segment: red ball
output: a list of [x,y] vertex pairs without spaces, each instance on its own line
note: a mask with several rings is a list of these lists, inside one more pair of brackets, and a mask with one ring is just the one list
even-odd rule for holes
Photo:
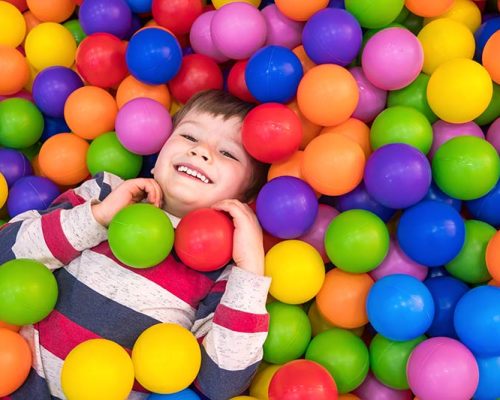
[[213,271],[219,269],[227,264],[232,257],[234,225],[232,221],[227,215],[220,211],[208,208],[203,208],[191,212],[184,216],[177,227],[175,234],[174,246],[176,253],[183,263],[192,268],[199,271]]
[[119,84],[127,75],[128,71],[125,58],[126,45],[113,35],[106,33],[96,33],[88,36],[80,43],[76,55],[76,66],[78,71],[81,75],[89,84],[103,88],[109,88]]
[[192,54],[183,57],[181,68],[177,75],[168,83],[172,95],[181,103],[186,103],[194,94],[207,89],[223,89],[223,78],[221,70],[214,60],[207,56],[199,54]]
[[178,35],[185,34],[189,32],[193,23],[198,16],[202,14],[203,8],[203,4],[202,0],[153,0],[152,5],[152,14],[155,21],[160,25],[170,30],[173,34]]
[[256,107],[248,113],[244,120],[242,130],[242,138],[243,144],[248,153],[256,159],[265,163],[272,163],[282,161],[288,158],[299,149],[302,139],[302,125],[300,119],[290,108],[278,103],[266,103]]
[[282,367],[276,372],[271,380],[269,387],[269,400],[301,400],[305,399],[324,400],[337,400],[338,394],[335,381],[326,368],[315,362],[301,359],[289,362]]
[[253,96],[248,89],[245,79],[245,70],[248,60],[242,60],[235,63],[231,69],[228,76],[227,80],[227,84],[228,90],[231,94],[239,98],[244,101],[255,103],[257,103],[257,101]]

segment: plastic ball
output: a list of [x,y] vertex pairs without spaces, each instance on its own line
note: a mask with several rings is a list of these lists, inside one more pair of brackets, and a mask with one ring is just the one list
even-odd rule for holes
[[110,224],[108,229],[109,245],[115,257],[123,263],[134,268],[148,268],[156,265],[163,261],[171,252],[174,242],[174,231],[170,220],[164,212],[150,204],[139,203],[128,206],[115,215]]
[[147,389],[154,392],[168,394],[177,392],[186,388],[193,382],[199,371],[201,364],[201,353],[200,346],[192,333],[179,325],[168,323],[155,324],[143,332],[135,342],[132,352],[132,360],[134,364],[135,376],[138,382]]
[[244,101],[252,103],[256,103],[257,101],[250,92],[247,85],[245,78],[245,70],[249,60],[245,60],[236,62],[231,68],[228,75],[227,80],[227,91],[236,97]]
[[33,103],[27,100],[19,98],[11,98],[0,102],[0,145],[11,148],[20,149],[28,147],[36,143],[39,139],[43,130],[43,118],[41,113]]
[[274,45],[281,46],[292,49],[299,45],[302,40],[302,32],[304,25],[302,22],[292,20],[281,13],[281,12],[275,4],[271,4],[262,9],[262,14],[266,20],[267,28],[267,36],[266,45]]
[[123,40],[130,28],[132,20],[132,12],[125,0],[85,0],[80,7],[79,12],[79,20],[84,31],[88,35],[95,33],[109,33]]
[[317,363],[307,360],[295,360],[281,367],[274,375],[269,386],[269,400],[291,400],[310,397],[316,400],[337,400],[338,394],[336,384],[334,380],[326,368]]
[[408,361],[407,371],[410,387],[417,397],[424,399],[443,398],[460,398],[467,399],[472,397],[478,385],[479,377],[478,366],[472,353],[461,343],[453,339],[442,337],[429,339],[418,345],[412,353]]
[[171,31],[176,36],[188,33],[191,27],[198,16],[202,14],[203,8],[203,2],[200,0],[183,0],[173,2],[169,0],[153,0],[152,5],[152,15],[154,19],[159,25],[164,27]]
[[500,387],[497,378],[500,373],[500,357],[477,357],[476,359],[479,369],[479,383],[476,391],[474,394],[474,399],[485,400],[489,398],[498,398],[500,395]]
[[133,35],[127,47],[126,56],[127,67],[132,75],[141,82],[153,85],[163,84],[169,81],[177,74],[181,67],[182,57],[182,53],[181,48],[176,38],[170,33],[163,29],[151,27],[140,31]]
[[[217,9],[218,9],[223,6],[230,3],[236,2],[238,0],[212,0],[212,5]],[[256,7],[259,7],[261,4],[261,0],[241,0]],[[265,2],[267,1],[265,0],[264,0]]]
[[6,95],[12,95],[19,92],[28,83],[30,76],[30,72],[28,64],[24,56],[16,49],[8,46],[0,45],[0,97]]
[[68,19],[73,13],[75,9],[76,5],[74,0],[57,0],[49,2],[42,0],[27,0],[27,4],[29,8],[33,15],[41,21],[48,22],[62,22]]
[[30,162],[22,152],[15,150],[2,148],[0,151],[0,172],[4,177],[7,183],[8,187],[12,187],[15,182],[22,177],[32,175],[33,171]]
[[492,190],[485,195],[475,200],[467,201],[466,204],[467,209],[474,218],[485,222],[497,228],[500,226],[500,180]]
[[82,342],[73,348],[64,361],[61,373],[61,383],[64,394],[69,398],[79,400],[103,396],[110,400],[118,400],[128,397],[134,383],[134,368],[130,357],[123,347],[114,342],[104,339],[92,339]]
[[500,159],[494,147],[486,141],[476,137],[468,136],[460,136],[452,139],[442,145],[435,154],[432,163],[433,177],[436,183],[442,191],[454,198],[465,200],[471,200],[479,198],[487,194],[496,184],[500,176]]
[[282,13],[289,18],[296,21],[306,21],[310,19],[315,13],[327,7],[330,0],[313,0],[305,2],[300,0],[276,0],[275,3],[281,13]]
[[432,158],[441,145],[455,137],[462,136],[475,136],[484,140],[484,135],[480,127],[474,122],[470,122],[459,124],[454,124],[439,120],[432,125],[433,132],[433,138],[431,150],[428,155]]
[[443,14],[450,9],[454,1],[455,0],[405,0],[405,5],[409,10],[409,11],[418,16],[425,17],[434,17],[439,16]]
[[68,29],[74,38],[78,46],[80,44],[82,40],[86,37],[86,35],[83,30],[80,23],[78,19],[74,19],[66,22],[62,25],[67,29]]
[[211,24],[216,12],[215,10],[205,12],[199,16],[197,18],[194,22],[189,33],[190,42],[191,46],[196,53],[205,55],[210,57],[217,62],[223,62],[229,59],[218,50],[213,41],[211,31]]
[[263,359],[267,362],[277,364],[282,364],[300,358],[305,352],[311,338],[311,325],[307,315],[301,307],[297,305],[293,305],[276,302],[272,302],[266,306],[270,318],[269,331],[263,347],[264,353]]
[[348,120],[339,125],[332,127],[325,127],[320,130],[320,135],[331,133],[335,134],[339,134],[351,139],[360,145],[367,159],[372,151],[370,143],[370,128],[363,122],[355,118],[349,118]]
[[332,126],[337,125],[347,120],[353,113],[357,106],[359,98],[359,90],[356,81],[352,75],[343,67],[331,64],[327,64],[314,67],[307,72],[300,82],[297,94],[297,100],[300,110],[308,120],[319,125],[326,126]]
[[367,376],[365,380],[354,392],[358,397],[356,399],[384,400],[413,400],[414,396],[412,395],[411,391],[407,390],[397,390],[389,387],[383,384],[372,375],[371,371]]
[[8,196],[8,187],[7,182],[4,176],[0,173],[0,209],[4,206],[7,200]]
[[386,91],[375,86],[367,79],[361,67],[356,67],[348,69],[356,80],[359,91],[359,100],[356,108],[352,116],[366,123],[370,123],[385,107],[387,100],[387,93]]
[[60,191],[56,185],[50,180],[44,177],[32,176],[27,176],[17,180],[10,190],[7,202],[7,208],[10,216],[13,217],[26,211],[33,210],[43,210],[47,209],[55,198],[60,195]]
[[459,213],[462,209],[462,201],[451,197],[442,192],[442,191],[433,184],[431,186],[424,200],[440,201],[450,205],[456,209]]
[[[170,135],[172,130],[172,121],[170,115],[163,105],[154,100],[147,98],[137,98],[125,104],[118,112],[115,123],[115,128],[118,138],[125,148],[133,153],[143,155],[149,155],[159,152]],[[148,138],[144,137],[144,132],[148,132]]]
[[116,100],[118,108],[122,108],[126,103],[134,99],[141,97],[149,98],[158,102],[165,106],[165,108],[169,109],[171,105],[171,97],[168,89],[165,84],[157,85],[149,85],[141,82],[131,75],[129,75],[119,84],[116,94]]
[[189,389],[185,389],[178,392],[170,394],[150,394],[147,398],[147,400],[200,400],[200,398],[193,390]]
[[484,48],[482,55],[482,63],[490,75],[492,79],[495,83],[500,83],[500,64],[496,58],[496,55],[500,49],[500,36],[498,33],[494,33],[488,40]]
[[10,330],[1,328],[0,331],[0,371],[2,376],[2,380],[0,384],[0,396],[7,396],[17,390],[24,382],[28,376],[31,368],[32,358],[31,351],[29,345],[23,337],[19,334]]
[[385,27],[396,19],[402,10],[404,5],[404,0],[379,0],[374,3],[369,0],[345,0],[345,9],[354,16],[364,28],[381,28]]
[[281,366],[282,365],[267,365],[259,369],[256,374],[251,383],[249,390],[250,395],[263,400],[269,400],[268,391],[269,393],[269,386],[270,382],[274,375]]
[[481,12],[476,2],[468,0],[454,0],[450,8],[444,13],[436,17],[428,18],[425,19],[424,23],[428,23],[438,18],[448,18],[455,21],[463,24],[473,33],[477,31],[481,24]]
[[421,44],[415,36],[409,31],[403,28],[395,28],[384,29],[373,36],[367,43],[363,51],[362,58],[362,68],[368,80],[374,85],[385,90],[395,90],[400,89],[410,84],[418,75],[421,71],[424,59],[424,55]]
[[300,45],[298,46],[292,50],[296,55],[299,59],[302,65],[304,70],[304,74],[308,72],[311,68],[315,67],[316,65],[308,56],[305,51],[304,46]]
[[313,302],[309,308],[308,313],[308,317],[310,321],[312,330],[312,337],[316,336],[321,333],[331,329],[335,327],[334,325],[329,323],[320,313],[317,307],[316,302]]
[[303,158],[303,151],[299,150],[293,154],[285,160],[280,162],[273,163],[269,169],[268,172],[267,180],[270,181],[275,178],[281,176],[292,176],[297,178],[302,179],[301,169],[301,165]]
[[291,304],[299,304],[307,302],[316,296],[322,286],[325,276],[325,269],[321,256],[316,249],[307,243],[297,240],[285,240],[272,247],[267,253],[265,257],[265,275],[272,278],[270,293],[274,298],[284,303]]
[[495,117],[492,124],[489,126],[486,135],[486,140],[493,145],[499,154],[500,154],[500,118]]
[[500,17],[495,17],[484,21],[484,23],[479,27],[475,33],[476,45],[475,55],[474,58],[479,61],[482,59],[482,55],[484,47],[489,39],[500,27]]
[[127,0],[127,4],[131,9],[133,13],[141,14],[144,13],[150,13],[152,9],[152,0]]
[[18,259],[9,261],[1,266],[0,271],[0,320],[17,325],[27,325],[36,323],[48,316],[55,306],[58,295],[58,290],[57,283],[51,271],[41,263],[36,261],[25,259]]
[[300,150],[304,150],[307,145],[316,137],[318,136],[321,131],[322,127],[320,125],[313,123],[306,118],[300,110],[296,100],[286,105],[299,117],[302,127],[302,140],[300,146]]
[[22,14],[15,6],[3,0],[0,4],[0,45],[5,45],[14,48],[21,44],[26,34],[26,25]]
[[[44,116],[44,130],[40,139],[42,143],[49,139],[51,137],[57,134],[70,132],[70,129],[63,118],[55,118]],[[37,147],[37,144],[33,145]]]

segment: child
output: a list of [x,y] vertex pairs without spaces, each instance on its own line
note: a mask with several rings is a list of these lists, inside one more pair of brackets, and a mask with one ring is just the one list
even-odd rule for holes
[[[173,322],[191,330],[201,343],[202,365],[194,386],[212,400],[225,400],[237,395],[247,388],[262,357],[262,347],[267,335],[268,321],[265,305],[271,278],[264,277],[264,254],[261,228],[253,212],[244,202],[251,200],[265,179],[265,167],[254,160],[245,152],[241,140],[241,122],[251,107],[224,92],[215,90],[201,93],[193,97],[174,117],[174,131],[160,153],[154,169],[154,179],[133,179],[126,181],[107,173],[101,174],[59,197],[47,211],[29,211],[18,216],[0,230],[0,264],[15,258],[26,258],[40,261],[53,271],[59,285],[59,298],[54,311],[45,320],[20,330],[33,349],[33,367],[25,384],[11,395],[12,399],[31,400],[64,399],[60,383],[60,373],[64,359],[75,346],[86,340],[101,337],[114,341],[130,350],[141,332],[158,322]],[[163,208],[176,228],[180,219],[190,211],[204,207],[212,207],[230,213],[235,226],[233,254],[233,263],[216,272],[202,273],[184,266],[173,252],[165,261],[150,269],[132,269],[122,264],[112,255],[107,240],[107,226],[115,214],[126,206],[142,200]],[[137,384],[128,399],[144,399],[148,395]]]

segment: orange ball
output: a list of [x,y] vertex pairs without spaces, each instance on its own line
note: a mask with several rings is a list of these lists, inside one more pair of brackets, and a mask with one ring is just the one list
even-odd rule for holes
[[25,57],[16,49],[11,47],[0,45],[0,95],[10,95],[18,92],[28,83],[30,76],[30,72],[28,63]]
[[74,185],[83,181],[89,174],[86,161],[86,157],[89,145],[85,140],[73,134],[62,133],[53,136],[46,141],[40,149],[38,161],[43,174],[57,184],[62,185]]
[[297,98],[298,105],[301,111],[307,119],[316,124],[324,126],[333,126],[338,125],[347,120],[352,115],[356,108],[359,98],[359,89],[356,81],[350,72],[346,69],[340,66],[332,64],[324,64],[314,67],[305,74],[298,87]]
[[311,68],[315,67],[316,65],[309,57],[305,51],[303,45],[300,45],[293,49],[293,53],[298,57],[302,65],[304,74],[308,72]]
[[152,99],[164,105],[168,110],[171,105],[171,97],[167,85],[163,84],[159,85],[149,85],[139,81],[131,75],[130,75],[121,82],[116,93],[116,101],[119,109],[127,102],[136,98],[143,97]]
[[299,150],[295,152],[292,156],[285,160],[281,162],[273,163],[269,169],[267,179],[269,181],[277,177],[282,176],[293,176],[302,179],[301,169],[301,165],[303,158],[304,152]]
[[490,274],[495,281],[500,281],[500,231],[497,232],[490,240],[487,246],[486,251],[486,262],[487,268]]
[[406,0],[405,5],[412,13],[418,16],[425,17],[436,17],[440,15],[445,13],[453,4],[453,0]]
[[44,22],[62,22],[68,19],[73,13],[75,9],[76,5],[74,0],[27,0],[27,4],[30,10],[36,18]]
[[26,34],[27,34],[35,27],[41,23],[42,23],[30,10],[26,10],[23,14],[26,24]]
[[493,279],[491,279],[488,283],[488,285],[498,287],[500,287],[500,282]]
[[300,110],[296,101],[293,101],[286,106],[291,109],[299,118],[301,122],[302,128],[302,138],[301,143],[299,147],[302,151],[307,145],[311,140],[318,136],[322,128],[322,126],[313,123],[306,118],[305,117]]
[[493,81],[498,84],[500,83],[500,61],[499,57],[500,51],[500,31],[496,31],[487,41],[482,54],[482,63],[490,75]]
[[32,357],[30,347],[24,338],[19,334],[7,329],[0,328],[0,397],[6,396],[12,393],[22,385],[28,376],[31,367]]
[[329,0],[275,0],[276,5],[282,14],[293,20],[300,21],[306,21],[314,14],[318,11],[328,6]]
[[353,140],[345,136],[337,134],[325,134],[317,137],[311,141],[304,151],[304,156],[301,169],[304,179],[317,191],[325,195],[334,196],[342,195],[351,191],[362,181],[366,159],[363,150],[360,145]]
[[359,400],[361,399],[357,396],[353,394],[342,394],[344,395],[339,395],[338,400]]
[[324,127],[320,132],[320,134],[325,134],[329,133],[340,134],[349,138],[353,140],[360,145],[364,152],[367,159],[369,157],[372,151],[370,141],[370,128],[363,122],[355,118],[351,118],[339,125],[331,127]]
[[316,298],[318,309],[323,317],[332,324],[347,329],[358,328],[368,323],[368,318],[366,310],[366,300],[369,292],[374,282],[370,276],[366,273],[358,274],[351,274],[336,268],[327,273],[324,283]]
[[6,323],[7,322],[0,321],[0,329],[7,329],[14,332],[18,332],[19,331],[21,327],[19,326]]
[[64,109],[64,115],[66,122],[72,131],[77,135],[85,139],[94,139],[102,134],[113,130],[118,108],[115,100],[111,94],[104,89],[93,86],[86,86],[76,90],[67,98]]

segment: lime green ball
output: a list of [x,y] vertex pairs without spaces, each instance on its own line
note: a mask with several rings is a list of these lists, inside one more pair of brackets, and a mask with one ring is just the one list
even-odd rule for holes
[[445,266],[447,271],[453,276],[467,283],[476,284],[486,282],[490,280],[491,276],[488,271],[485,260],[486,248],[490,240],[496,232],[495,228],[485,222],[474,220],[467,220],[465,224],[466,231],[464,244],[459,254],[450,262]]
[[463,136],[454,138],[441,145],[435,154],[432,161],[432,168],[434,181],[444,193],[454,198],[462,200],[472,200],[483,196],[487,193],[494,187],[498,180],[500,175],[500,160],[496,150],[490,143],[483,139],[471,136]]
[[424,18],[416,15],[412,13],[409,13],[409,14],[405,20],[403,21],[403,25],[414,34],[417,36],[421,29],[422,29],[423,25]]
[[75,20],[70,20],[64,23],[63,26],[68,29],[74,38],[78,46],[82,40],[87,36],[83,30],[79,21],[80,20],[73,19]]
[[347,393],[355,389],[363,382],[367,375],[369,370],[369,352],[364,342],[357,336],[353,333],[347,330],[337,328],[333,328],[318,335],[311,341],[307,349],[305,358],[320,364],[328,370],[337,384],[338,392],[342,394]]
[[334,265],[347,272],[356,273],[364,273],[372,270],[379,266],[387,254],[389,247],[389,235],[387,227],[379,217],[369,211],[358,209],[352,209],[344,212],[338,215],[328,226],[325,236],[325,246],[327,255]]
[[33,145],[39,140],[42,134],[44,126],[44,120],[42,114],[34,104],[27,100],[19,98],[11,98],[0,102],[0,146],[3,146],[15,149],[22,149]]
[[0,219],[0,226],[1,226],[7,223],[7,221]]
[[397,18],[393,21],[400,24],[404,24],[403,23],[409,15],[410,14],[409,10],[405,7],[403,7]]
[[423,114],[431,124],[438,120],[438,118],[431,109],[427,100],[427,87],[430,77],[424,73],[420,73],[416,79],[410,84],[402,89],[389,92],[388,99],[388,107],[401,106],[411,107]]
[[406,372],[406,367],[409,356],[416,346],[427,339],[423,335],[409,341],[403,341],[399,342],[390,340],[378,334],[372,340],[369,348],[370,354],[370,366],[372,371],[378,380],[387,386],[400,390],[405,390],[409,388]]
[[370,140],[372,149],[375,150],[385,145],[395,143],[403,143],[415,147],[423,153],[427,154],[431,147],[433,138],[432,126],[426,117],[420,112],[413,108],[402,106],[396,106],[388,108],[379,114],[373,122],[370,133]]
[[268,335],[263,347],[264,351],[264,361],[275,364],[282,364],[300,358],[304,353],[310,341],[312,329],[308,316],[301,306],[287,304],[276,301],[266,305],[270,320]]
[[170,220],[164,211],[150,204],[140,203],[126,207],[116,214],[109,225],[108,234],[108,239],[111,250],[117,259],[128,266],[138,268],[148,268],[156,265],[165,259],[170,253],[172,249],[174,241],[174,230]]
[[500,85],[493,84],[493,95],[491,100],[487,108],[480,116],[475,119],[475,122],[479,125],[487,125],[491,123],[500,116]]
[[115,132],[109,132],[99,136],[93,140],[89,147],[86,158],[88,168],[92,175],[105,171],[110,172],[124,179],[130,179],[138,176],[142,166],[142,156],[130,152],[121,144],[117,137]]
[[47,317],[54,308],[58,297],[58,288],[56,280],[50,270],[43,264],[34,260],[24,259],[16,259],[7,262],[0,267],[0,320],[10,324],[22,326],[36,323]]
[[347,11],[354,15],[362,27],[367,28],[381,28],[386,26],[392,22],[398,17],[402,10],[404,5],[404,0],[345,0],[345,7]]
[[33,145],[29,147],[21,149],[20,150],[31,162],[35,156],[39,154],[40,149],[42,145],[42,143],[38,142]]

